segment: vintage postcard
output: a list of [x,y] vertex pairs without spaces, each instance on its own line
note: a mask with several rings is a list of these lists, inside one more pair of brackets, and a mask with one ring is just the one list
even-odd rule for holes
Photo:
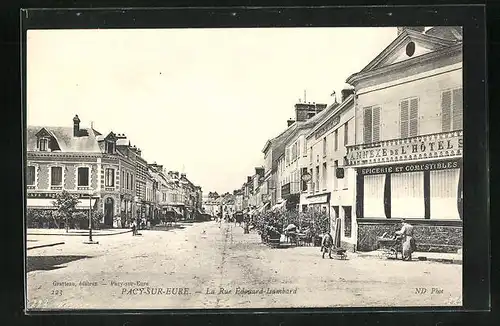
[[463,32],[460,26],[398,26],[388,27],[133,29],[38,29],[26,31],[26,155],[24,184],[26,188],[26,307],[28,311],[87,309],[226,309],[462,306],[463,103],[462,52]]

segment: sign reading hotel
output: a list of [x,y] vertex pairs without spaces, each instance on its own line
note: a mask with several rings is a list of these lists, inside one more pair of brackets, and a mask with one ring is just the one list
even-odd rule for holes
[[413,160],[420,160],[435,159],[451,157],[461,157],[463,149],[463,131],[450,132],[420,136],[410,138],[384,141],[363,145],[356,145],[347,147],[348,153],[347,157],[349,166],[379,163],[398,162]]

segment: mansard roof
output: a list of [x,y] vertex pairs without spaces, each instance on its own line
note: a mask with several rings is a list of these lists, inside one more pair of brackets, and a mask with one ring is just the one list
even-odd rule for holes
[[27,126],[27,151],[37,151],[37,138],[42,135],[52,137],[57,143],[61,152],[76,152],[99,153],[101,152],[95,134],[92,129],[80,128],[81,136],[75,137],[73,134],[73,127],[61,127],[39,126]]

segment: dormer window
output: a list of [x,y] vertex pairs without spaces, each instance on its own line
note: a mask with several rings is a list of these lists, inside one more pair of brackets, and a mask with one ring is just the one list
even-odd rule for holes
[[114,154],[115,152],[115,143],[113,142],[107,141],[105,145],[106,149],[105,147],[106,153],[110,154]]
[[39,140],[38,147],[40,151],[47,151],[48,149],[48,145],[49,141],[48,138],[40,138]]

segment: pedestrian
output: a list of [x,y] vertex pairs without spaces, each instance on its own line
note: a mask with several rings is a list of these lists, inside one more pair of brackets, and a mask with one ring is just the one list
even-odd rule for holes
[[413,236],[413,227],[411,224],[407,223],[405,219],[402,219],[402,228],[398,231],[396,231],[396,235],[397,235],[401,242],[402,248],[402,259],[405,261],[412,261],[412,254],[416,249],[416,244],[415,240]]
[[132,230],[132,234],[134,237],[137,233],[137,227],[135,219],[133,222],[132,220],[131,226]]
[[325,257],[325,253],[327,253],[328,252],[330,260],[331,259],[333,259],[332,255],[333,243],[333,238],[329,231],[328,232],[324,234],[321,243],[321,248],[322,256],[323,260]]

